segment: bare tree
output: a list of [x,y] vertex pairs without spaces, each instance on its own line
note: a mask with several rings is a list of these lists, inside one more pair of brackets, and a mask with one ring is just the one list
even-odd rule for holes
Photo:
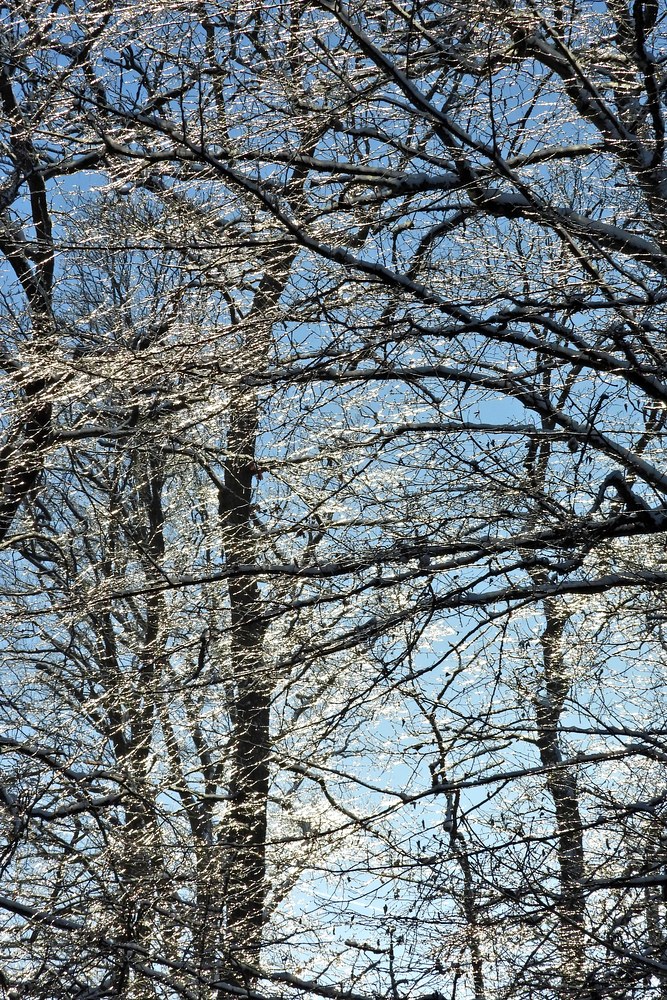
[[663,607],[665,320],[664,14],[657,4],[347,4],[283,2],[159,6],[6,6],[4,90],[8,210],[3,251],[23,299],[5,299],[8,328],[3,557],[6,754],[7,989],[26,996],[272,995],[295,990],[322,996],[657,997],[665,993]]

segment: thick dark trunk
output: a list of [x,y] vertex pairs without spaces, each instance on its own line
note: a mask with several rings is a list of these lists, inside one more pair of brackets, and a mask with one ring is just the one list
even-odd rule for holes
[[[229,581],[231,632],[230,648],[234,693],[232,709],[233,737],[229,806],[226,835],[227,857],[226,886],[226,949],[229,960],[226,976],[245,983],[248,977],[238,966],[257,965],[266,915],[266,845],[270,739],[269,731],[272,684],[264,665],[264,627],[261,617],[261,596],[258,583],[252,577],[240,577]],[[224,534],[225,558],[230,565],[256,563],[256,543],[251,530],[251,503],[255,469],[257,402],[253,393],[231,399],[228,435],[229,456],[226,467],[223,488],[220,492],[220,511]]]
[[25,389],[26,398],[25,405],[27,410],[25,419],[16,431],[16,439],[7,442],[0,452],[0,542],[5,539],[21,504],[35,492],[43,465],[45,451],[50,439],[52,407],[47,398],[47,384],[45,379],[30,383]]
[[[249,987],[256,981],[252,971],[259,965],[267,913],[266,851],[268,798],[270,779],[270,712],[275,682],[266,666],[264,647],[266,629],[262,615],[262,594],[255,576],[231,577],[228,586],[231,633],[230,645],[231,673],[234,691],[230,712],[232,723],[230,797],[225,835],[225,876],[222,894],[214,889],[212,909],[225,915],[218,967],[223,981]],[[256,391],[244,386],[242,382],[230,390],[228,414],[227,455],[223,480],[219,485],[219,510],[225,560],[228,566],[256,565],[259,554],[252,509],[253,493],[258,476],[257,445],[260,405]],[[296,250],[289,249],[282,259],[270,261],[257,289],[250,315],[243,320],[246,370],[259,369],[266,363],[273,315],[285,287]],[[305,175],[298,171],[292,176],[295,189],[302,187]]]
[[32,247],[19,231],[14,232],[7,218],[0,228],[0,250],[12,269],[25,296],[32,319],[32,347],[36,355],[29,370],[19,361],[6,363],[20,394],[19,413],[4,445],[0,451],[0,542],[5,539],[20,506],[34,494],[43,467],[45,452],[51,438],[53,382],[43,376],[56,342],[52,308],[54,260],[52,229],[46,184],[39,169],[41,159],[33,144],[30,131],[24,120],[24,109],[14,90],[11,74],[4,65],[0,70],[0,101],[5,125],[9,127],[12,156],[27,184],[34,237]]

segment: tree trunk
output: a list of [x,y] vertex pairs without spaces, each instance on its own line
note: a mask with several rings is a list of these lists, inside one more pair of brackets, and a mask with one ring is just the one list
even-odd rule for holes
[[560,719],[571,682],[563,659],[562,640],[566,619],[557,602],[548,600],[543,602],[546,624],[541,637],[543,657],[543,691],[535,700],[538,743],[542,764],[547,769],[546,785],[554,805],[557,840],[557,854],[560,871],[561,899],[558,908],[562,994],[563,998],[581,996],[585,981],[585,902],[581,887],[584,871],[583,830],[575,775],[572,771],[561,769],[562,757],[559,734]]
[[[234,979],[240,978],[233,971],[236,964],[254,965],[258,962],[265,916],[265,857],[270,743],[269,724],[272,682],[264,666],[264,626],[261,619],[261,597],[259,585],[253,577],[230,578],[228,589],[231,624],[231,663],[235,693],[233,709],[233,739],[227,838],[226,918],[228,954]],[[257,424],[257,402],[253,393],[239,394],[231,402],[228,433],[229,454],[220,501],[226,558],[229,565],[256,563],[256,543],[251,530],[251,501],[254,477]]]

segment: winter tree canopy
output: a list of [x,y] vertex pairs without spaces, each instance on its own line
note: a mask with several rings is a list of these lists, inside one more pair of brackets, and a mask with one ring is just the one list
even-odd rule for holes
[[15,0],[0,5],[0,994],[8,1000],[178,1000],[442,1000],[595,1000],[667,997],[667,84],[667,6],[638,0],[420,2],[296,0],[131,4],[123,0]]

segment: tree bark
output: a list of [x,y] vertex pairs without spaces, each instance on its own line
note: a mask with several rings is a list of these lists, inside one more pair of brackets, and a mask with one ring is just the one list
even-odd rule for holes
[[575,772],[560,768],[562,757],[559,734],[561,714],[570,688],[570,681],[564,661],[562,643],[566,619],[557,601],[544,601],[545,627],[541,636],[543,660],[543,693],[535,699],[538,746],[542,763],[546,769],[546,785],[554,805],[557,840],[557,854],[560,871],[561,899],[558,908],[562,994],[564,998],[581,996],[585,981],[585,901],[581,887],[584,874],[583,830]]

